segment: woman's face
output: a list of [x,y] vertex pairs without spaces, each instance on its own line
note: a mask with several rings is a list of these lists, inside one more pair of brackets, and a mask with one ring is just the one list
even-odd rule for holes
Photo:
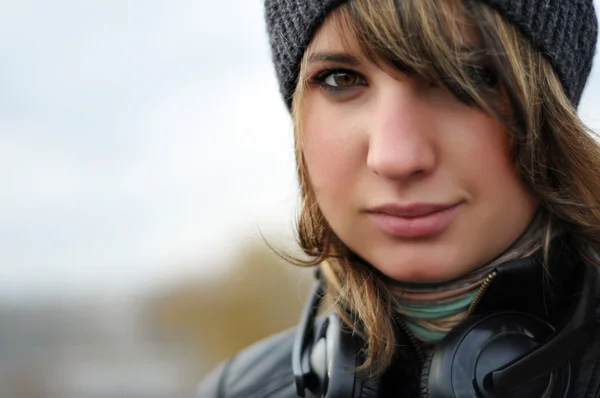
[[530,224],[537,207],[537,201],[521,182],[511,161],[508,135],[500,121],[464,104],[447,91],[396,71],[383,70],[366,59],[347,39],[343,41],[334,23],[327,21],[313,39],[307,71],[308,82],[302,105],[302,149],[312,188],[322,213],[337,236],[354,252],[387,275],[398,280],[417,282],[439,282],[453,279],[490,261],[509,247]]

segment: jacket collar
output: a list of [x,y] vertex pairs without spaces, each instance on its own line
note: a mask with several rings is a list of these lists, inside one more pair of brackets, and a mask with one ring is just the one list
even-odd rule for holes
[[584,268],[576,255],[565,241],[559,239],[551,247],[547,264],[544,265],[543,256],[541,252],[527,258],[506,262],[495,268],[495,277],[484,294],[474,313],[485,313],[503,311],[524,311],[548,320],[555,325],[563,319],[584,283]]

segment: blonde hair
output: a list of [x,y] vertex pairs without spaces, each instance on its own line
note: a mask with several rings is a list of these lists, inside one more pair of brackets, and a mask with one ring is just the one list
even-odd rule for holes
[[[461,100],[503,120],[511,138],[514,163],[524,182],[540,200],[542,215],[542,246],[547,257],[552,231],[560,228],[567,233],[572,248],[589,264],[598,265],[594,254],[600,247],[600,147],[579,118],[549,62],[511,25],[503,20],[499,14],[480,2],[453,0],[350,0],[339,7],[329,16],[349,40],[356,40],[364,54],[373,62],[403,69],[446,88]],[[382,373],[392,361],[396,345],[391,295],[387,286],[368,265],[355,261],[355,257],[333,232],[320,210],[312,190],[302,151],[302,106],[306,81],[306,64],[311,46],[305,52],[292,105],[295,135],[295,149],[302,201],[297,228],[299,245],[311,259],[293,261],[302,266],[321,265],[327,284],[327,291],[346,324],[365,338],[364,361],[358,370],[374,375]],[[495,94],[474,83],[467,69],[468,59],[487,56],[492,62],[491,67],[498,76],[500,89]],[[467,48],[458,40],[466,33],[475,35],[478,40],[475,48]]]

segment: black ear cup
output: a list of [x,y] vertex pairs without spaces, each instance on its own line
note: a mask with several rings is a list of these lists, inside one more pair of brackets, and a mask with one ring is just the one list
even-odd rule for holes
[[501,398],[563,398],[567,394],[570,378],[570,365],[565,365],[551,373],[510,389],[496,390],[490,389],[485,376],[494,370],[500,369],[515,360],[525,355],[543,342],[554,330],[550,324],[542,320],[526,314],[509,312],[470,318],[455,328],[438,344],[428,357],[422,371],[421,382],[421,398],[428,398]]
[[381,383],[379,379],[371,379],[363,380],[357,377],[356,381],[354,398],[379,398],[379,392]]
[[340,318],[337,314],[331,314],[328,319],[328,325],[326,334],[327,366],[327,377],[326,388],[324,396],[327,398],[332,398],[345,397],[352,398],[356,397],[356,373],[357,361],[361,346],[360,338],[345,330],[345,326]]
[[361,377],[361,375],[356,373],[356,369],[359,364],[359,357],[362,347],[362,343],[359,337],[347,330],[345,326],[337,314],[331,314],[328,319],[328,325],[326,334],[327,356],[327,379],[325,383],[325,398],[375,398],[379,397],[380,383],[379,379],[375,378]]

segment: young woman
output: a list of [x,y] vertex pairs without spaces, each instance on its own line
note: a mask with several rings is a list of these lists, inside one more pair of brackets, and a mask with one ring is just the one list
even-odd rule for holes
[[[225,363],[201,384],[198,397],[597,397],[600,392],[600,368],[596,273],[600,260],[600,146],[578,117],[576,109],[591,69],[597,37],[597,22],[592,0],[266,0],[266,17],[277,75],[294,120],[297,160],[303,201],[298,226],[299,243],[310,259],[299,263],[318,267],[316,290],[299,327],[256,344]],[[332,298],[334,313],[316,316],[323,293]]]

